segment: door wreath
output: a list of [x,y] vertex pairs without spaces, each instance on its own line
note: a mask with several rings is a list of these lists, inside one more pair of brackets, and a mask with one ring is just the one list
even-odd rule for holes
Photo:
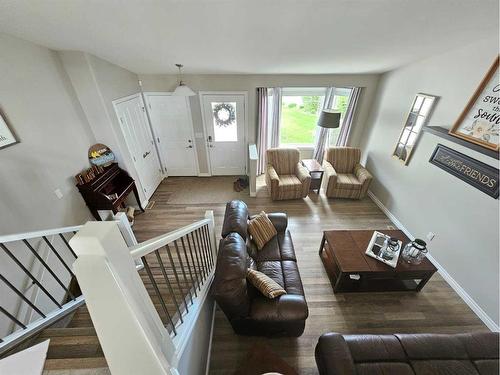
[[235,110],[233,105],[226,103],[219,103],[213,107],[213,114],[216,124],[220,127],[226,127],[235,121]]

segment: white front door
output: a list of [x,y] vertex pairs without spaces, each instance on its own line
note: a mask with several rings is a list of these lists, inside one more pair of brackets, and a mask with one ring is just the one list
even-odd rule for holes
[[211,174],[214,175],[240,175],[246,173],[246,137],[245,133],[246,125],[246,93],[228,94],[200,93],[202,111],[205,130]]
[[148,123],[143,102],[139,94],[134,95],[114,102],[115,108],[128,149],[132,157],[142,188],[147,199],[149,199],[160,183],[163,177],[155,148],[153,137]]
[[194,176],[198,175],[197,157],[189,102],[189,98],[185,97],[168,95],[168,93],[146,93],[145,95],[148,106],[153,129],[158,143],[162,163],[166,169],[166,173],[170,176]]

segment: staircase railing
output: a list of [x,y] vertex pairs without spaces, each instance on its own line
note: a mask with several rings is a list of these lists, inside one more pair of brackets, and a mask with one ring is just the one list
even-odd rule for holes
[[[204,219],[174,231],[130,247],[126,245],[116,225],[110,222],[88,222],[70,242],[78,257],[74,267],[81,288],[86,297],[86,302],[108,364],[112,373],[128,374],[145,373],[153,375],[176,374],[179,360],[190,338],[208,292],[214,274],[216,255],[213,212],[207,211]],[[137,268],[135,263],[142,260],[143,268]]]
[[81,226],[75,226],[43,231],[12,235],[0,236],[0,293],[2,297],[0,304],[0,355],[70,313],[83,304],[84,300],[76,284],[72,268],[76,255],[69,242]]

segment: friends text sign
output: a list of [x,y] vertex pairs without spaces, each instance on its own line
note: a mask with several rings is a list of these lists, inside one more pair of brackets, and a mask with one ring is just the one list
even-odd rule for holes
[[476,160],[468,156],[440,144],[438,144],[429,161],[433,164],[473,186],[494,198],[498,198],[499,194],[499,170],[491,166]]

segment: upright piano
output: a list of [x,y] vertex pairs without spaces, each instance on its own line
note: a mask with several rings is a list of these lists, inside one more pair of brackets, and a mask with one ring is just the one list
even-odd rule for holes
[[141,204],[137,188],[134,181],[125,170],[119,168],[118,163],[114,163],[109,166],[104,168],[103,171],[90,181],[82,184],[76,184],[79,190],[88,207],[96,220],[101,220],[97,210],[110,210],[117,214],[119,206],[124,206],[124,202],[129,194],[133,192],[140,209],[145,212]]

